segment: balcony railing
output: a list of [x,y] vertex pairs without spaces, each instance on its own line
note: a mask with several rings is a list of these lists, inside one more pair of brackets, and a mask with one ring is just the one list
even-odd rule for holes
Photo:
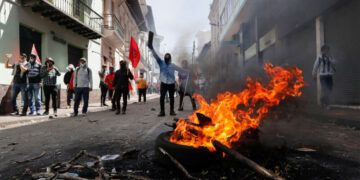
[[43,0],[50,3],[58,9],[64,13],[72,17],[73,17],[87,26],[100,34],[102,33],[103,19],[103,17],[96,12],[94,10],[81,0]]
[[107,29],[116,31],[121,38],[124,39],[124,28],[120,22],[120,20],[115,16],[117,15],[111,14],[105,14],[104,17],[104,28]]

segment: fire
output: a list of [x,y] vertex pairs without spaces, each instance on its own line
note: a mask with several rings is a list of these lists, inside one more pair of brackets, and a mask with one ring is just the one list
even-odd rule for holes
[[[228,92],[218,95],[216,100],[211,100],[211,103],[206,102],[202,96],[197,94],[194,95],[200,105],[199,109],[189,116],[189,121],[182,119],[177,122],[177,127],[171,135],[170,141],[177,144],[185,145],[195,147],[205,147],[214,152],[216,148],[212,145],[212,141],[216,140],[231,148],[231,144],[239,140],[243,131],[252,128],[258,128],[260,121],[269,110],[269,108],[276,106],[287,97],[298,97],[302,94],[300,90],[305,84],[301,70],[295,67],[284,68],[280,67],[275,67],[271,64],[267,63],[264,68],[267,73],[269,80],[267,84],[262,84],[257,80],[252,79],[248,77],[246,82],[247,88],[237,94]],[[197,113],[200,113],[210,118],[211,122],[205,123],[198,119]]]

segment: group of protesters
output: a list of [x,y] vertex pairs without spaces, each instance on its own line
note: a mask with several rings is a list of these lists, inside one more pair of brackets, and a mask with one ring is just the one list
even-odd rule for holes
[[[57,77],[61,75],[60,71],[55,65],[55,60],[50,57],[46,58],[43,66],[40,61],[37,61],[37,54],[30,54],[28,59],[26,54],[22,53],[17,61],[13,64],[9,63],[11,56],[6,54],[5,68],[13,69],[13,77],[11,99],[13,110],[12,115],[19,115],[23,116],[32,115],[49,115],[52,117],[57,117],[58,97]],[[163,61],[151,47],[154,56],[160,67],[160,111],[159,116],[165,116],[165,99],[168,95],[170,99],[170,115],[176,115],[174,108],[174,95],[177,88],[174,71],[178,71],[179,79],[178,86],[180,98],[179,111],[183,111],[183,100],[185,96],[189,96],[194,110],[196,109],[195,101],[192,96],[194,92],[193,85],[195,76],[189,69],[187,61],[183,59],[181,68],[172,63],[170,54],[166,54]],[[114,67],[103,64],[98,74],[100,79],[100,88],[101,92],[100,101],[100,106],[108,106],[106,103],[107,95],[111,101],[111,110],[116,112],[116,114],[125,114],[130,90],[132,89],[130,81],[134,79],[134,75],[131,72],[125,60],[120,61],[120,69],[115,72]],[[78,110],[81,100],[83,100],[82,116],[86,116],[88,111],[89,95],[93,88],[93,77],[91,68],[88,67],[86,58],[81,58],[76,68],[73,64],[68,64],[67,71],[64,76],[64,82],[67,87],[67,109],[70,109],[72,100],[74,99],[74,103],[72,116],[78,116]],[[143,101],[146,102],[146,96],[148,87],[148,83],[144,78],[144,74],[140,72],[140,78],[136,80],[139,102]],[[45,97],[45,111],[40,113],[41,101],[41,88],[43,88]],[[23,104],[21,113],[17,104],[17,98],[20,93]],[[52,102],[53,114],[50,114],[50,99]],[[122,109],[120,104],[121,98],[123,99]]]
[[[41,115],[40,109],[41,107],[41,88],[43,88],[45,97],[45,110],[42,115],[50,115],[49,107],[51,98],[52,101],[53,113],[50,117],[57,117],[57,101],[58,92],[57,85],[57,77],[61,75],[60,71],[55,65],[55,61],[52,57],[47,57],[43,66],[37,59],[37,54],[30,54],[28,59],[26,54],[22,53],[17,61],[13,64],[9,64],[9,62],[11,55],[7,54],[6,57],[5,67],[9,69],[13,69],[13,78],[11,94],[11,101],[13,109],[12,115],[19,115],[23,116],[32,115]],[[89,91],[92,91],[92,73],[91,69],[87,67],[87,62],[86,58],[81,58],[79,65],[76,69],[72,66],[71,66],[74,73],[69,77],[73,80],[68,86],[72,93],[68,95],[68,100],[75,92],[75,100],[73,117],[78,115],[78,107],[82,98],[84,102],[82,113],[86,116],[89,96]],[[17,104],[17,98],[20,92],[21,93],[23,105],[21,113]],[[28,109],[30,109],[29,115],[27,113]]]

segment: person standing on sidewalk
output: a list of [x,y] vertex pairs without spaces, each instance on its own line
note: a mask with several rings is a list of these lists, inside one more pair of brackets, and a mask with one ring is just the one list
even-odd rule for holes
[[78,109],[81,99],[82,97],[84,101],[83,105],[82,114],[82,115],[86,117],[88,106],[89,96],[89,92],[92,91],[93,86],[92,71],[87,65],[87,61],[86,58],[81,58],[79,67],[77,67],[75,71],[74,82],[75,98],[74,111],[73,116],[77,116],[78,114]]
[[124,114],[126,113],[127,101],[127,96],[129,93],[129,80],[135,79],[134,78],[132,74],[128,68],[126,62],[124,61],[120,61],[120,69],[116,71],[113,83],[113,87],[115,87],[115,95],[116,109],[116,113],[117,115],[120,114],[120,101],[122,96],[123,98],[123,103],[122,114]]
[[[29,98],[28,102],[29,102],[30,111],[29,115],[33,115],[34,113],[34,104],[33,100],[35,100],[36,115],[40,115],[41,99],[41,95],[42,79],[40,74],[41,66],[42,65],[37,62],[36,61],[37,55],[33,54],[30,54],[28,74],[29,82],[29,92],[28,94]],[[33,97],[34,95],[34,99]]]
[[27,55],[23,53],[24,54],[21,54],[19,59],[18,62],[17,62],[13,64],[9,64],[9,62],[11,55],[6,55],[5,68],[9,69],[13,69],[13,74],[14,76],[12,88],[11,100],[13,108],[13,113],[10,114],[12,115],[19,115],[19,111],[18,106],[16,101],[17,97],[20,92],[24,94],[24,105],[22,111],[21,116],[26,116],[27,111],[28,107],[28,78],[27,73],[29,66],[29,64],[26,59]]
[[333,75],[334,75],[336,71],[335,66],[335,60],[330,54],[330,47],[324,44],[321,48],[321,54],[315,61],[313,69],[312,74],[315,80],[316,80],[318,71],[320,76],[321,92],[321,103],[322,107],[327,108],[330,102],[330,95],[332,90],[333,84]]
[[109,68],[109,73],[106,77],[105,79],[105,83],[107,84],[109,91],[109,96],[111,100],[112,105],[112,109],[110,110],[115,111],[116,109],[115,104],[113,96],[114,96],[114,89],[112,84],[113,84],[115,74],[114,72],[114,68],[112,67]]
[[151,45],[149,47],[151,50],[153,55],[160,67],[160,76],[159,80],[161,81],[160,90],[160,102],[161,110],[158,116],[160,117],[165,116],[165,102],[164,104],[165,97],[167,92],[169,92],[170,102],[170,115],[175,116],[176,114],[174,110],[174,103],[175,83],[175,77],[174,72],[176,71],[181,72],[185,72],[186,74],[186,70],[184,70],[177,66],[171,62],[171,55],[168,53],[166,53],[163,60],[158,56],[156,52]]
[[140,73],[140,78],[138,81],[137,79],[138,89],[139,102],[141,102],[141,96],[143,96],[144,100],[145,103],[146,101],[146,96],[147,86],[146,82],[147,83],[145,79],[144,80],[144,76],[143,73]]
[[51,95],[52,104],[54,112],[54,116],[57,117],[57,97],[58,93],[57,84],[57,76],[61,75],[58,69],[55,65],[55,64],[54,60],[50,57],[48,58],[47,58],[45,62],[45,66],[42,67],[40,72],[43,79],[43,85],[45,97],[45,111],[42,115],[49,115],[49,109],[50,97]]
[[101,106],[109,106],[105,103],[106,101],[106,95],[108,90],[108,86],[105,82],[105,78],[107,75],[106,69],[107,67],[105,63],[104,65],[103,63],[102,68],[98,73],[100,78],[100,84],[99,86],[101,90],[101,99],[100,97],[101,101]]
[[182,111],[183,111],[183,101],[185,96],[189,96],[192,104],[193,110],[196,110],[196,106],[195,99],[192,97],[194,92],[194,78],[195,76],[193,72],[191,71],[190,70],[188,66],[188,62],[187,60],[183,60],[182,63],[182,68],[184,69],[188,69],[189,71],[189,73],[180,73],[178,74],[179,80],[179,86],[180,84],[179,90],[180,100],[179,109],[177,110]]
[[64,76],[64,82],[67,86],[67,109],[70,109],[71,107],[71,101],[73,98],[74,91],[73,86],[74,70],[75,69],[74,65],[70,64],[69,64],[67,68],[67,71]]

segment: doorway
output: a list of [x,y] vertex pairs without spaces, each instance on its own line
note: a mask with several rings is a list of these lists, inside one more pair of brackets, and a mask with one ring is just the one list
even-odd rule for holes
[[41,61],[42,57],[41,59],[41,43],[42,35],[41,33],[34,30],[26,27],[22,25],[20,25],[20,31],[19,29],[20,35],[20,53],[26,53],[28,56],[31,52],[33,44],[35,44],[36,51],[38,52],[38,55]]
[[73,64],[76,68],[79,63],[80,58],[84,57],[83,56],[83,49],[81,49],[71,45],[68,45],[68,64]]

